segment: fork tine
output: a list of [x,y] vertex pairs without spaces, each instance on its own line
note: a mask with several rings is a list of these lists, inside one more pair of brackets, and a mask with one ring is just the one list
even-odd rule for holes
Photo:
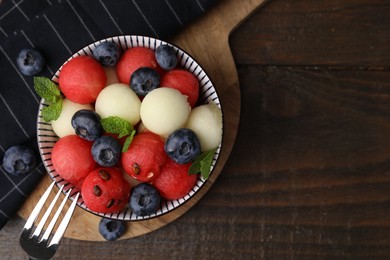
[[61,186],[61,187],[57,193],[55,197],[52,201],[41,219],[38,225],[33,234],[33,236],[39,236],[50,214],[53,209],[54,206],[56,202],[57,201],[60,194],[61,193],[64,186]]
[[61,213],[64,206],[70,194],[71,190],[72,189],[69,189],[62,201],[55,214],[47,228],[44,234],[41,239],[41,241],[44,240],[48,240],[51,233],[59,217],[60,213]]
[[29,218],[28,218],[24,227],[24,229],[30,229],[33,225],[42,208],[50,193],[55,183],[54,181],[48,188],[42,196],[35,207],[34,208]]
[[55,244],[59,244],[59,243],[63,236],[71,219],[73,213],[75,209],[80,193],[78,192],[74,199],[72,203],[61,222],[49,245],[47,246],[51,247],[50,246]]

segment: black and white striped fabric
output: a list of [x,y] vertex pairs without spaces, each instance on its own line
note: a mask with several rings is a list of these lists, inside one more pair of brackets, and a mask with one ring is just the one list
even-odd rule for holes
[[[33,90],[32,77],[23,76],[17,69],[15,60],[18,53],[22,48],[31,47],[39,49],[46,58],[46,67],[39,75],[49,77],[75,52],[92,42],[108,37],[129,34],[136,34],[165,39],[172,36],[217,3],[218,0],[101,0],[94,1],[82,0],[0,0],[0,115],[2,124],[0,135],[0,156],[1,160],[6,149],[17,144],[25,144],[31,147],[38,153],[36,141],[36,125],[38,108],[40,99]],[[9,219],[13,216],[41,178],[47,173],[41,161],[36,169],[28,175],[19,177],[11,176],[0,166],[0,230]]]

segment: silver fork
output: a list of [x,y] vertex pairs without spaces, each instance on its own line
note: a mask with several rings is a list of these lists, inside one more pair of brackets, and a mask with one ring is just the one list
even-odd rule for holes
[[62,191],[64,186],[61,187],[50,204],[34,231],[34,224],[46,201],[55,183],[54,181],[44,193],[40,199],[27,220],[19,239],[20,245],[29,256],[30,259],[51,259],[58,249],[60,241],[62,238],[70,221],[80,194],[77,193],[73,201],[54,234],[51,233],[69,196],[72,189],[69,189],[52,219],[42,236],[41,234],[46,222],[58,199]]

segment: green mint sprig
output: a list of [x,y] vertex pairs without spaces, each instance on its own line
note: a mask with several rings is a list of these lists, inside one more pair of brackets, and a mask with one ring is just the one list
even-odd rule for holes
[[44,121],[49,122],[57,119],[60,115],[62,108],[62,96],[58,85],[48,78],[44,77],[33,77],[34,88],[37,94],[46,101],[49,105],[42,109],[42,116]]
[[124,144],[122,148],[122,152],[126,152],[128,149],[136,132],[133,126],[127,121],[117,116],[112,116],[105,118],[101,119],[101,123],[104,131],[105,131],[112,134],[117,134],[119,139],[120,138],[127,136],[125,140]]
[[213,162],[213,158],[216,151],[216,149],[212,149],[214,150],[207,151],[200,154],[195,160],[192,164],[189,169],[189,174],[196,174],[200,173],[204,180],[208,179],[210,174],[211,168]]

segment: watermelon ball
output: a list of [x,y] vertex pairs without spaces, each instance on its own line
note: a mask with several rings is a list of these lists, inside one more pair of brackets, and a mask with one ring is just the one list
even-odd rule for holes
[[159,194],[155,187],[147,183],[140,183],[132,189],[129,202],[129,207],[132,211],[132,212],[138,216],[144,216],[149,215],[155,213],[158,208],[160,204],[161,199]]
[[130,84],[130,78],[134,71],[142,67],[147,67],[160,70],[162,69],[158,65],[155,55],[154,51],[148,48],[142,47],[134,47],[128,49],[124,51],[119,60],[116,67],[116,70],[119,81],[126,84]]
[[77,103],[84,104],[93,103],[96,99],[101,90],[105,87],[107,79],[105,72],[101,64],[92,57],[88,56],[77,56],[63,65],[59,78],[59,86],[64,95],[70,100]]
[[167,156],[164,150],[164,144],[161,138],[157,135],[151,132],[145,132],[135,135],[127,151],[122,154],[122,165],[127,174],[137,180],[141,182],[148,182],[152,181],[157,178],[160,174],[161,168],[166,162]]
[[99,232],[102,237],[106,240],[110,241],[114,241],[116,240],[124,234],[126,230],[126,225],[124,221],[108,219],[106,218],[102,218],[99,223]]
[[115,213],[121,211],[126,206],[130,196],[130,184],[124,179],[120,170],[116,168],[97,168],[88,174],[83,183],[81,192],[84,202],[89,209],[96,212],[105,213]]
[[174,69],[169,71],[163,75],[161,79],[160,86],[163,87],[173,88],[179,90],[183,95],[187,96],[188,101],[192,109],[196,105],[199,95],[199,82],[197,78],[193,74],[186,70],[182,69]]
[[194,174],[189,175],[188,173],[191,163],[183,164],[179,164],[172,160],[173,159],[168,158],[166,164],[162,167],[160,176],[151,183],[154,185],[162,197],[168,200],[175,200],[183,197],[190,192],[190,191],[195,185],[197,181],[198,175]]
[[53,166],[55,170],[61,177],[75,186],[75,187],[80,188],[86,176],[96,167],[96,163],[93,158],[91,154],[92,142],[83,139],[76,135],[69,135],[59,139],[53,147],[51,157]]

